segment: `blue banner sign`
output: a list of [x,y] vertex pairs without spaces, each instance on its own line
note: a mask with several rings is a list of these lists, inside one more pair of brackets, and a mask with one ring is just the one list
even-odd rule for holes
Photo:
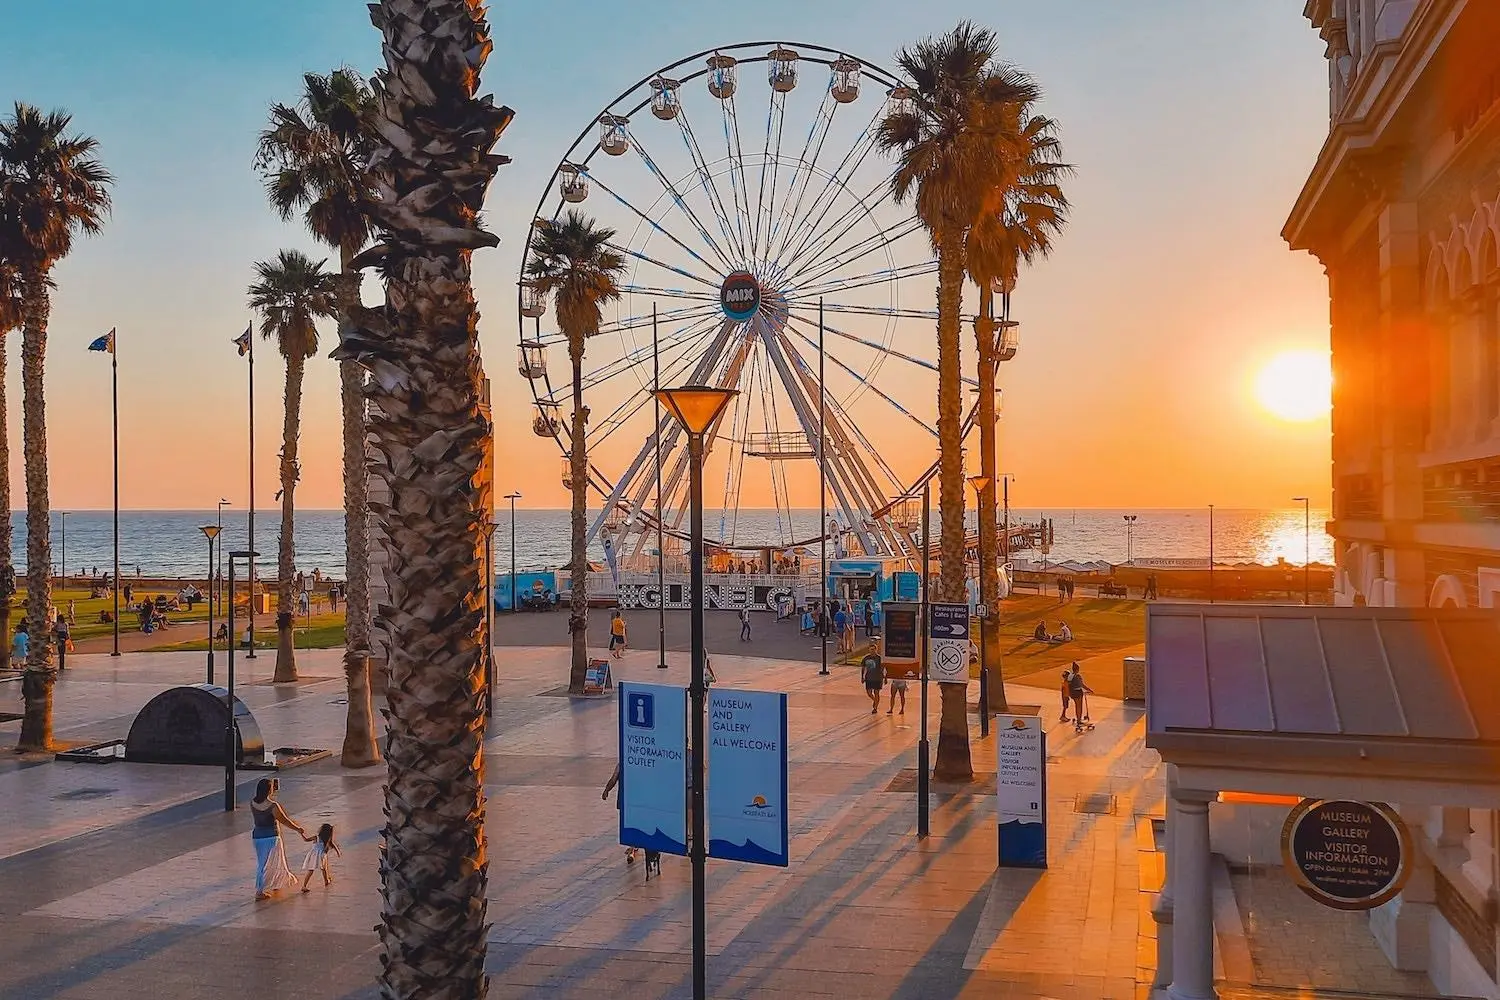
[[1000,867],[1047,868],[1046,737],[1039,717],[1035,715],[995,715],[996,730],[998,839],[998,862]]
[[715,858],[786,867],[789,863],[787,776],[787,695],[779,693],[716,689],[710,689],[708,775],[706,797],[709,855]]
[[676,855],[687,855],[687,786],[686,691],[681,687],[623,682],[619,686],[619,757],[621,769],[619,824],[621,844]]

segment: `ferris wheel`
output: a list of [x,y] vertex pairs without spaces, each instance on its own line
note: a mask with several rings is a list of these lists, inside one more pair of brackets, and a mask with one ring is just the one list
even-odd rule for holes
[[[663,531],[681,538],[686,515],[688,443],[673,419],[658,412],[650,389],[698,383],[739,390],[706,441],[705,519],[711,544],[729,549],[786,549],[836,531],[852,550],[871,556],[913,556],[914,489],[932,473],[937,455],[935,261],[928,236],[911,209],[895,204],[889,188],[894,161],[876,145],[879,123],[912,95],[894,74],[840,50],[799,43],[749,42],[699,52],[647,75],[609,104],[567,150],[543,193],[527,240],[519,286],[519,370],[534,392],[533,432],[558,440],[567,484],[572,378],[567,342],[550,320],[547,298],[524,279],[534,233],[575,208],[616,232],[611,244],[628,262],[619,298],[587,345],[583,376],[591,498],[590,541],[605,533],[627,561],[654,551],[659,510]],[[805,512],[816,504],[824,480],[831,524]]]

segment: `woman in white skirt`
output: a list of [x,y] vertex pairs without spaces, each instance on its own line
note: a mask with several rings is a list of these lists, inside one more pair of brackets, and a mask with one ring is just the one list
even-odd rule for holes
[[252,826],[252,841],[255,847],[257,859],[255,900],[268,900],[274,892],[296,885],[298,880],[289,869],[279,827],[284,825],[293,829],[307,841],[313,840],[302,827],[289,817],[275,797],[280,785],[276,779],[261,779],[251,804]]

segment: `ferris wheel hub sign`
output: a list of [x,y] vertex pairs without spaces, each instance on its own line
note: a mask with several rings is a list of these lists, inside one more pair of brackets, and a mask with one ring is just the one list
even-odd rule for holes
[[730,319],[742,322],[751,319],[760,307],[762,294],[758,280],[749,271],[737,270],[726,276],[721,286],[720,296],[721,308]]

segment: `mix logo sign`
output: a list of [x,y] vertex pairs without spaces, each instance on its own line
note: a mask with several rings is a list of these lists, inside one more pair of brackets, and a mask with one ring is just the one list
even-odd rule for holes
[[732,320],[743,322],[753,317],[759,309],[761,302],[761,290],[758,282],[752,274],[746,271],[741,270],[730,273],[724,280],[721,286],[720,298],[722,311]]

